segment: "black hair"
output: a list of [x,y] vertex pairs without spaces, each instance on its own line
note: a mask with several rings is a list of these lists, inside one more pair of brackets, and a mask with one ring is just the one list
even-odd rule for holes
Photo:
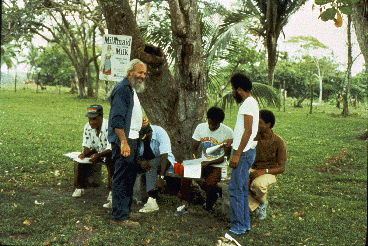
[[235,90],[239,88],[243,89],[246,92],[250,92],[252,88],[252,83],[248,77],[244,74],[239,72],[234,74],[233,74],[231,78],[231,83],[233,87]]
[[271,123],[270,128],[272,129],[275,123],[275,117],[272,111],[268,110],[260,110],[259,113],[261,119],[267,124],[267,123]]
[[211,107],[207,112],[207,118],[217,122],[220,123],[222,123],[224,121],[225,115],[224,111],[220,108],[216,107]]

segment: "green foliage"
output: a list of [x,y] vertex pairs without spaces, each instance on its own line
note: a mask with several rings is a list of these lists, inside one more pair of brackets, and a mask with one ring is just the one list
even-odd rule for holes
[[352,8],[348,6],[342,6],[340,7],[339,8],[339,9],[342,13],[347,15],[351,15],[353,12]]
[[343,14],[348,15],[352,15],[353,11],[351,6],[354,4],[359,2],[359,0],[315,0],[315,5],[320,5],[320,9],[321,13],[320,16],[321,20],[325,21],[332,20],[336,20],[335,17],[338,12],[337,9]]
[[333,7],[331,8],[330,8],[321,13],[320,17],[322,21],[323,20],[324,21],[333,20],[336,14],[336,9],[337,8]]
[[318,48],[325,49],[329,49],[328,46],[327,46],[320,42],[317,38],[310,36],[293,36],[295,37],[291,37],[286,43],[290,43],[299,44],[300,46],[300,48],[307,49],[320,49]]
[[[74,76],[75,71],[72,64],[70,60],[63,50],[57,45],[52,45],[43,49],[36,62],[35,67],[40,69],[38,73],[40,74],[39,83],[43,83],[45,85],[57,85],[70,86],[70,78]],[[37,80],[38,74],[35,74],[35,80]]]

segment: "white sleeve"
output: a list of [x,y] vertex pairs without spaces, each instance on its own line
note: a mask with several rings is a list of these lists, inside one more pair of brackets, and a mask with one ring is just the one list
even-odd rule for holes
[[202,136],[201,132],[202,126],[204,124],[199,124],[196,128],[193,134],[192,138],[197,141],[201,141],[201,134]]
[[159,132],[159,134],[157,134],[158,138],[158,142],[160,143],[159,148],[160,155],[165,154],[171,153],[171,144],[170,139],[166,131],[162,128],[161,128]]
[[85,147],[90,148],[92,147],[91,143],[91,139],[90,139],[91,137],[89,131],[88,132],[89,123],[87,123],[84,127],[83,137],[83,141],[82,146]]

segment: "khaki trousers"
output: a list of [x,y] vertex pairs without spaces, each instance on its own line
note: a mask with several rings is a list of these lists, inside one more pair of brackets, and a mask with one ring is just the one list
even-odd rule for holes
[[[276,175],[270,174],[265,174],[260,176],[253,180],[249,187],[249,207],[252,212],[261,204],[265,202],[267,198],[268,188],[268,186],[273,184],[277,182],[276,177]],[[255,171],[255,169],[250,169],[249,172],[250,173]]]

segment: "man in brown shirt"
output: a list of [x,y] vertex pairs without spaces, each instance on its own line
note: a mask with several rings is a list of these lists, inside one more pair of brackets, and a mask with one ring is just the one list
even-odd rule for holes
[[258,219],[264,219],[266,216],[266,209],[268,205],[267,196],[268,186],[276,182],[277,175],[283,173],[285,169],[285,165],[287,158],[286,147],[282,138],[273,133],[272,129],[275,123],[275,116],[270,110],[262,110],[258,113],[260,114],[259,123],[259,129],[255,141],[258,141],[256,148],[256,155],[255,160],[249,172],[249,205],[250,209],[258,214]]

